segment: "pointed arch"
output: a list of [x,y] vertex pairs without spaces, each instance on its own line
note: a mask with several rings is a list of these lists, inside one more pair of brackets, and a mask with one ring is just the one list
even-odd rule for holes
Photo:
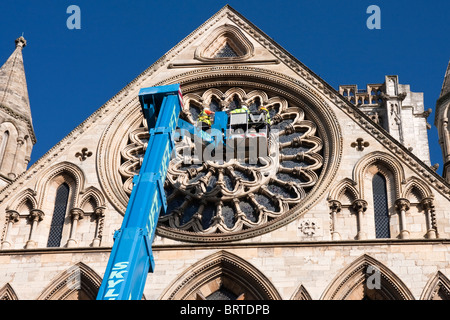
[[229,89],[223,94],[224,100],[225,101],[227,106],[235,99],[235,97],[236,95],[241,103],[245,101],[246,99],[246,93],[242,88],[234,87]]
[[[345,178],[338,182],[332,189],[329,194],[328,200],[336,200],[342,203],[350,202],[348,203],[350,204],[357,199],[361,198],[358,191],[356,187],[356,182],[349,178]],[[347,201],[344,200],[347,199]]]
[[3,300],[19,300],[18,297],[12,287],[9,283],[6,283],[0,290],[0,301]]
[[[243,61],[253,56],[254,52],[254,48],[252,44],[238,27],[226,24],[215,29],[203,42],[196,50],[194,54],[195,59],[202,61],[228,60],[234,62]],[[234,54],[229,57],[216,56],[218,52],[226,46],[230,47],[229,48]]]
[[[333,280],[324,292],[321,299],[326,300],[361,300],[365,298],[379,300],[415,300],[410,291],[395,273],[377,260],[368,255],[364,254],[349,265],[339,274]],[[379,278],[379,288],[372,289],[367,285],[370,276],[374,276],[377,271]]]
[[[84,187],[85,181],[85,177],[82,171],[79,167],[72,163],[68,162],[61,162],[50,168],[44,173],[42,177],[39,181],[36,188],[38,196],[40,194],[38,205],[39,203],[39,208],[42,208],[43,203],[47,194],[49,187],[52,183],[62,184],[62,180],[68,182],[71,188],[71,193],[73,196],[71,200],[71,206],[76,208],[77,200],[77,196]],[[66,181],[71,180],[73,181]]]
[[416,177],[411,177],[406,181],[402,198],[410,199],[412,197],[416,198],[419,202],[424,199],[426,198],[433,197],[433,195],[429,187],[419,179]]
[[[213,99],[217,99],[219,101],[222,99],[223,95],[223,94],[219,89],[215,88],[210,88],[203,93],[201,98],[204,104],[204,106],[209,106],[211,102]],[[196,101],[200,101],[200,98],[199,100]]]
[[254,101],[259,98],[261,103],[263,104],[268,102],[268,98],[269,100],[267,93],[261,90],[253,90],[247,94],[246,97],[248,101]]
[[[399,198],[403,195],[402,186],[405,182],[405,174],[402,165],[394,158],[388,154],[380,151],[376,151],[369,154],[360,159],[353,170],[353,180],[357,182],[359,186],[359,192],[362,199],[365,199],[364,189],[365,191],[364,178],[369,172],[372,174],[379,172],[384,175],[390,185],[394,186],[395,194],[395,198]],[[372,166],[373,170],[369,170]]]
[[47,169],[37,183],[36,187],[38,198],[38,209],[45,213],[47,218],[39,223],[39,230],[36,231],[41,239],[47,238],[47,242],[38,244],[49,247],[54,247],[65,246],[70,236],[71,224],[70,210],[77,207],[81,190],[84,190],[85,177],[83,172],[79,167],[72,163],[64,161],[57,164]]
[[19,214],[20,215],[27,215],[36,207],[34,207],[32,202],[29,198],[25,198],[23,202],[18,206],[17,211]]
[[105,206],[105,198],[100,190],[92,186],[83,191],[81,198],[80,196],[80,199],[78,205],[79,208],[83,208],[83,207],[86,203],[91,201],[95,204],[94,209],[97,207],[101,207]]
[[430,278],[424,289],[420,299],[423,300],[450,300],[450,281],[442,272],[438,271],[434,276]]
[[300,285],[295,292],[291,298],[291,300],[312,300],[311,296],[303,285]]
[[183,95],[183,107],[184,107],[188,106],[191,101],[192,101],[196,102],[201,100],[203,98],[198,95],[199,94],[193,93],[188,93]]
[[24,203],[28,202],[31,204],[32,208],[33,209],[37,208],[36,192],[32,189],[28,188],[18,193],[11,202],[11,205],[8,207],[11,209],[20,212],[20,208]]
[[56,278],[54,278],[49,286],[42,292],[38,298],[38,300],[95,300],[102,281],[101,277],[94,271],[84,263],[80,262],[59,274]]
[[196,300],[198,296],[208,298],[211,294],[223,289],[231,293],[236,297],[242,297],[243,293],[246,300],[279,300],[282,298],[267,277],[244,259],[226,251],[219,251],[199,261],[189,268],[180,274],[164,292],[160,299],[163,300]]

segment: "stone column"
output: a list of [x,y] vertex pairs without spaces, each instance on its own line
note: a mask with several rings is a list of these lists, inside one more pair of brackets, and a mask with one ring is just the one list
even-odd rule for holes
[[15,154],[13,168],[12,166],[11,172],[17,176],[18,175],[22,173],[27,168],[23,168],[25,155],[24,145],[25,141],[23,138],[19,137],[17,139],[17,145]]
[[94,212],[95,217],[96,221],[96,227],[94,239],[92,245],[94,247],[99,247],[100,245],[101,240],[103,231],[103,223],[105,215],[105,207],[97,207]]
[[10,231],[14,223],[19,221],[19,214],[17,211],[13,210],[7,210],[6,212],[7,228],[6,232],[5,237],[1,244],[1,249],[7,249],[11,247],[10,235]]
[[76,247],[78,243],[75,238],[78,222],[79,220],[83,219],[84,215],[84,211],[82,209],[76,208],[72,208],[70,211],[70,215],[72,222],[70,235],[69,239],[67,243],[67,247]]
[[400,239],[409,239],[409,232],[406,227],[406,213],[410,208],[410,203],[408,199],[402,198],[400,198],[395,201],[395,207],[397,211],[398,209],[399,215],[400,235]]
[[442,127],[443,137],[442,141],[444,157],[444,163],[448,161],[449,159],[449,151],[450,139],[448,129],[448,118],[444,118],[443,120],[442,118]]
[[421,204],[423,209],[425,213],[426,223],[427,232],[426,234],[426,238],[430,239],[434,239],[438,237],[437,234],[437,230],[435,222],[434,213],[434,201],[433,197],[429,197],[422,199]]
[[38,209],[32,209],[28,217],[29,220],[32,225],[31,226],[30,234],[29,239],[26,243],[25,248],[28,249],[37,247],[37,243],[34,239],[35,232],[38,222],[42,221],[44,216],[44,212]]
[[361,199],[357,199],[352,203],[352,207],[357,213],[357,228],[358,230],[356,238],[358,240],[362,240],[367,238],[366,233],[361,229],[363,228],[362,223],[363,215],[364,213],[367,209],[367,203],[365,200]]
[[336,231],[336,214],[340,212],[341,210],[341,204],[340,202],[336,200],[332,200],[329,204],[331,211],[330,216],[331,214],[331,224],[330,229],[332,237],[332,240],[341,240],[341,236],[340,236],[339,232]]

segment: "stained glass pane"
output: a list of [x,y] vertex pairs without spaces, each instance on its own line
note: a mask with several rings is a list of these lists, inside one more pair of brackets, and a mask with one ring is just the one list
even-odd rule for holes
[[387,192],[386,181],[383,175],[377,173],[373,178],[372,184],[373,188],[374,208],[375,220],[375,224],[376,238],[390,238],[389,222],[389,218],[387,198]]
[[48,240],[47,247],[59,247],[60,245],[65,216],[67,207],[69,192],[69,186],[65,183],[58,187],[56,194],[54,210]]

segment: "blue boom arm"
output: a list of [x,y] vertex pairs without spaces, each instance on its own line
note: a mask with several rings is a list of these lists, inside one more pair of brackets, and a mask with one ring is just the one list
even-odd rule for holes
[[149,140],[139,175],[135,176],[133,180],[134,185],[121,228],[114,234],[114,243],[101,286],[97,296],[97,300],[138,300],[142,299],[145,284],[148,272],[154,272],[154,261],[151,246],[154,236],[160,212],[164,213],[167,207],[163,186],[174,144],[172,136],[176,129],[182,104],[181,92],[178,84],[165,86],[145,88],[140,90],[139,95],[141,106],[149,128],[150,134]]

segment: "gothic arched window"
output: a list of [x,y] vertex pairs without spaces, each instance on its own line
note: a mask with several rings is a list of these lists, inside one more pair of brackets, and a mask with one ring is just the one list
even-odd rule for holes
[[382,174],[378,173],[374,175],[372,182],[374,207],[375,227],[376,238],[390,238],[389,217],[388,207],[387,190],[387,185],[385,177]]
[[7,131],[5,131],[2,136],[2,138],[0,144],[0,159],[2,165],[5,153],[7,143],[9,139],[9,132]]
[[53,214],[48,240],[47,247],[59,247],[60,245],[64,223],[67,207],[70,189],[67,183],[62,183],[58,188],[56,192],[55,204]]

